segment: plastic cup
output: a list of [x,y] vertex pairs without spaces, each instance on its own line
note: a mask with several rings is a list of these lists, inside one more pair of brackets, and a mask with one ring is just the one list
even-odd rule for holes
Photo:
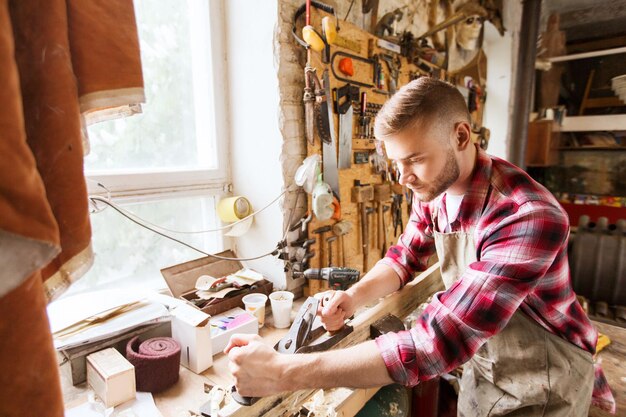
[[243,297],[242,301],[243,301],[245,306],[245,310],[253,314],[258,320],[259,328],[261,328],[264,326],[265,316],[265,304],[267,300],[267,296],[265,294],[257,293],[252,293],[254,294],[249,294]]
[[291,323],[291,313],[293,302],[294,294],[288,291],[277,291],[270,294],[270,299],[274,324],[274,328],[288,328]]

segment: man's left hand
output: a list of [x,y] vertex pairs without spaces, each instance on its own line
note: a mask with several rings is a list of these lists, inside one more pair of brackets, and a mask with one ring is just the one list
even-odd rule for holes
[[235,385],[239,394],[245,396],[261,397],[278,393],[288,390],[289,384],[285,379],[284,372],[287,365],[279,353],[264,343],[258,335],[234,334],[224,351],[229,357],[229,368],[235,380]]

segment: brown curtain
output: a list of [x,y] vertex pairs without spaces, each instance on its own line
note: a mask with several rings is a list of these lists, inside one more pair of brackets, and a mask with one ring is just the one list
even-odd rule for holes
[[88,150],[85,123],[136,113],[144,99],[139,47],[132,0],[0,0],[0,196],[0,388],[0,416],[64,416],[57,361],[45,309],[47,302],[57,297],[90,267],[93,257],[90,244],[91,236],[86,185],[83,172],[83,153]]

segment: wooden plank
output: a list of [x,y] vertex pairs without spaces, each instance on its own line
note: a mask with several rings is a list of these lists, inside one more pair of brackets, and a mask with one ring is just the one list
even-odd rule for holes
[[610,2],[602,2],[601,8],[600,6],[595,4],[588,7],[578,8],[561,13],[561,29],[575,28],[586,24],[592,22],[596,25],[602,26],[602,22],[609,22],[626,16],[626,0],[614,0]]
[[595,51],[580,53],[568,55],[552,57],[547,58],[546,60],[553,63],[558,62],[562,62],[580,59],[618,54],[626,53],[626,47],[619,47],[605,50]]
[[605,97],[591,98],[587,98],[585,104],[585,109],[595,108],[616,107],[621,107],[626,106],[626,103],[621,100],[618,97],[614,96],[612,97]]
[[622,114],[617,115],[608,115],[586,116],[582,116],[564,117],[560,132],[594,131],[626,130],[626,115]]
[[567,50],[568,54],[572,54],[592,51],[597,50],[609,49],[622,46],[626,44],[626,36],[618,36],[604,39],[580,42],[572,43],[567,45]]
[[[436,263],[418,276],[401,290],[386,297],[375,306],[360,313],[353,319],[352,324],[354,331],[339,343],[335,348],[343,348],[355,345],[369,339],[370,325],[380,318],[388,314],[404,317],[414,310],[417,306],[426,301],[433,293],[444,289],[438,263]],[[248,407],[234,405],[220,412],[221,417],[241,417],[282,416],[286,413],[296,411],[302,403],[318,390],[303,390],[296,392],[264,397],[252,406]]]
[[375,388],[358,389],[342,388],[337,388],[323,391],[324,397],[323,403],[319,404],[315,404],[314,399],[319,391],[303,404],[304,407],[315,414],[316,410],[327,410],[332,409],[336,413],[336,417],[354,417],[374,395],[381,389],[377,387]]
[[[607,335],[611,340],[611,344],[598,354],[598,360],[600,360],[607,380],[614,394],[617,405],[616,416],[621,416],[626,415],[626,329],[608,324],[598,322],[594,321],[593,323],[600,333]],[[592,406],[589,411],[589,417],[608,417],[612,415]]]

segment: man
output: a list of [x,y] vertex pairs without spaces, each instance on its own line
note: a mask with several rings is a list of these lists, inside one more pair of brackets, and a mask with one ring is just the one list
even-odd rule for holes
[[436,294],[411,331],[388,334],[345,350],[303,355],[280,355],[255,336],[234,336],[227,348],[237,388],[242,395],[259,396],[307,388],[370,387],[396,382],[410,386],[452,370],[465,363],[458,406],[460,416],[514,415],[533,416],[586,416],[592,396],[610,406],[613,397],[599,368],[596,373],[595,391],[593,360],[597,335],[571,289],[567,259],[568,219],[552,195],[519,168],[482,152],[471,142],[469,115],[462,95],[451,85],[425,76],[404,86],[386,103],[376,118],[375,133],[401,174],[400,182],[415,193],[410,221],[398,242],[360,282],[346,291],[331,291],[320,314],[327,330],[339,329],[356,308],[400,289],[416,272],[424,269],[431,254],[438,254],[446,291]]

